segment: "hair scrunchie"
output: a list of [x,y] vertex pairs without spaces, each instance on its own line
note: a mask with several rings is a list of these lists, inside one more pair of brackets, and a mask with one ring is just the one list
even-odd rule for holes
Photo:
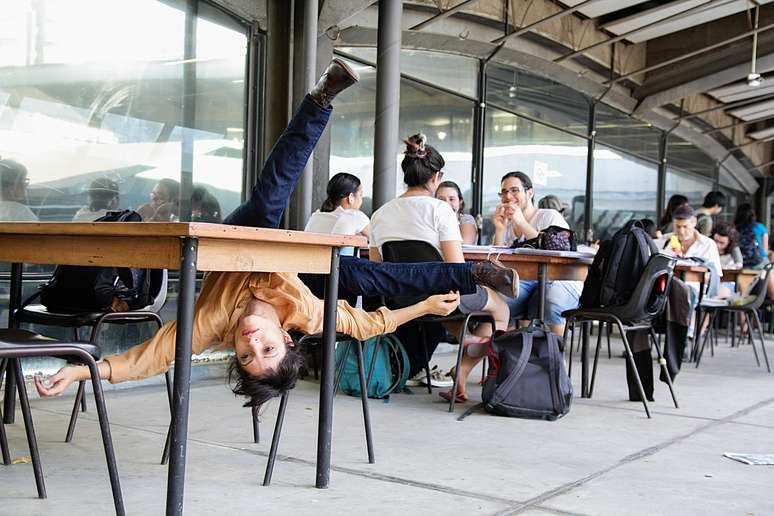
[[427,156],[426,144],[427,138],[424,134],[420,133],[408,137],[404,142],[407,146],[404,153],[407,157],[420,159]]

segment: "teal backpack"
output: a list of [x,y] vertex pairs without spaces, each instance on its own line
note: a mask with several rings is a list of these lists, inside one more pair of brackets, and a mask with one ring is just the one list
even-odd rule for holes
[[[403,391],[408,378],[410,364],[407,353],[401,343],[395,335],[390,334],[371,338],[363,343],[363,357],[369,398],[389,398],[390,393]],[[352,341],[337,342],[336,351],[336,370],[340,372],[339,388],[346,394],[359,397],[361,393],[357,361],[357,353]],[[373,372],[369,369],[373,362]],[[370,383],[368,380],[370,372]]]

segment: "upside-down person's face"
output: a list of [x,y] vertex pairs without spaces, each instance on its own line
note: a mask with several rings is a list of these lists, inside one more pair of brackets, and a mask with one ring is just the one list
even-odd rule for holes
[[286,355],[288,346],[292,344],[292,339],[276,322],[258,315],[248,315],[241,318],[236,330],[235,341],[235,353],[241,368],[251,376],[260,377],[275,370]]

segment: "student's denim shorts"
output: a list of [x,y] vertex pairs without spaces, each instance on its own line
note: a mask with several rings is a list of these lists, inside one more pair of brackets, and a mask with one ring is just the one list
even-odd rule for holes
[[[564,324],[565,320],[561,315],[563,311],[578,308],[580,295],[584,283],[577,281],[554,281],[547,283],[546,288],[544,323],[550,325]],[[537,319],[539,312],[539,301],[538,282],[534,280],[521,280],[518,298],[504,298],[510,309],[510,325],[515,325],[518,320]]]

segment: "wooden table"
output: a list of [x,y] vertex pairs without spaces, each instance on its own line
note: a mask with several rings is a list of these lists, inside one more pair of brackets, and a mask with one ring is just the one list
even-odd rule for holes
[[[12,262],[9,314],[13,314],[21,302],[22,263],[109,266],[167,269],[180,269],[180,283],[178,299],[173,398],[172,439],[167,489],[166,514],[183,514],[183,505],[191,365],[191,343],[193,323],[196,271],[298,272],[327,274],[323,334],[323,359],[320,398],[316,482],[318,488],[327,487],[329,482],[334,381],[334,356],[339,256],[340,247],[365,245],[364,237],[329,235],[261,228],[252,228],[202,223],[19,223],[0,223],[0,261]],[[9,315],[9,326],[17,325]]]
[[749,289],[752,284],[761,274],[761,270],[737,268],[733,268],[729,269],[723,269],[723,274],[721,280],[723,282],[734,282],[736,287],[736,292],[741,294]]

